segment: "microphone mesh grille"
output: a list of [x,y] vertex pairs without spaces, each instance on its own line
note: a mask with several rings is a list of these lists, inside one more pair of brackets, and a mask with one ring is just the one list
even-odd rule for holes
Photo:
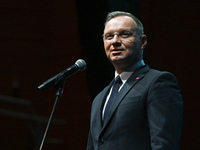
[[87,67],[87,66],[86,62],[82,59],[78,59],[75,63],[78,67],[80,71],[82,71],[86,69]]

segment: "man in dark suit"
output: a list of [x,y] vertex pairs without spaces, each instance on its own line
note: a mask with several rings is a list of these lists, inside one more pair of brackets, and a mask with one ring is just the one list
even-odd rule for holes
[[97,95],[93,102],[91,112],[90,130],[88,139],[87,150],[178,150],[180,141],[182,122],[182,114],[183,104],[179,87],[176,78],[171,73],[158,71],[150,68],[143,62],[143,50],[147,44],[147,38],[144,32],[142,23],[135,17],[131,13],[116,11],[108,14],[103,35],[104,45],[106,56],[113,65],[115,69],[115,79]]

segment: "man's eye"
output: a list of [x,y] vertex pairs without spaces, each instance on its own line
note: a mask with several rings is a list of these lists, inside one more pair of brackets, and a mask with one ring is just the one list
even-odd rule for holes
[[112,34],[108,34],[104,37],[107,39],[110,39],[114,37],[114,35]]
[[121,32],[121,37],[125,38],[131,36],[131,32],[123,32],[122,34]]

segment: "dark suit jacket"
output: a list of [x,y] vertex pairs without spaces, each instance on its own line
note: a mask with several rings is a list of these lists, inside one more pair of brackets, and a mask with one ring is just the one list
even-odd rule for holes
[[176,79],[170,72],[162,72],[151,69],[147,66],[143,66],[135,71],[134,72],[124,85],[116,97],[102,126],[102,110],[105,100],[113,81],[101,92],[96,97],[93,102],[91,112],[90,130],[88,139],[87,150],[178,150],[180,141],[182,122],[182,114],[183,104],[178,84]]

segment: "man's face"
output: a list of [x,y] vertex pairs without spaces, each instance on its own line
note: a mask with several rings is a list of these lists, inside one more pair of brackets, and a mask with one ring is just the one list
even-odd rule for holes
[[105,27],[104,32],[104,44],[105,52],[107,57],[115,67],[120,67],[120,69],[124,70],[131,66],[133,64],[142,59],[142,50],[141,52],[142,43],[141,36],[136,33],[137,25],[134,20],[130,17],[126,16],[119,16],[110,20]]

